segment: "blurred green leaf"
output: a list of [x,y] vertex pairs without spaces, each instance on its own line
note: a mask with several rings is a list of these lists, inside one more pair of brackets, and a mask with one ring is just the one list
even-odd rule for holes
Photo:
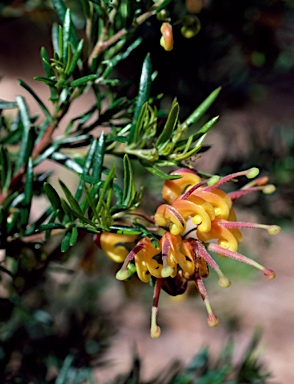
[[71,12],[69,8],[67,8],[66,11],[64,18],[63,25],[63,55],[62,57],[64,65],[65,67],[68,63],[68,48],[70,48],[70,36],[72,27],[71,18]]
[[19,80],[19,84],[30,93],[37,103],[43,112],[45,116],[49,121],[51,117],[51,115],[49,111],[45,105],[39,97],[28,84],[21,80]]
[[60,198],[57,192],[56,191],[49,183],[45,182],[44,185],[44,189],[47,196],[54,210],[59,213],[57,215],[59,220],[62,222],[64,215],[64,213],[62,207]]
[[71,232],[69,231],[68,230],[65,234],[61,243],[61,251],[64,252],[68,251],[68,250],[70,247],[71,236]]
[[8,191],[11,180],[12,174],[12,163],[9,152],[2,146],[0,146],[0,163],[1,177],[1,181],[2,191],[6,193]]
[[73,73],[77,66],[79,60],[82,54],[84,41],[82,40],[81,40],[76,48],[73,56],[69,62],[68,63],[65,69],[65,73],[68,77],[69,76]]
[[79,204],[70,191],[64,183],[60,180],[59,179],[59,183],[68,201],[68,202],[73,210],[74,211],[78,212],[81,215],[83,215],[83,213],[81,209]]
[[9,109],[17,108],[17,103],[8,101],[0,100],[0,110]]
[[89,74],[91,75],[84,76],[78,79],[72,81],[70,84],[71,87],[75,87],[83,85],[87,83],[95,80],[96,78],[97,80],[97,75],[95,74]]
[[71,170],[79,174],[81,174],[83,173],[83,169],[80,165],[80,164],[70,157],[60,152],[54,151],[51,155],[51,159],[57,162],[58,163],[63,165],[70,170]]
[[21,96],[17,96],[16,99],[20,114],[20,118],[23,126],[23,130],[21,138],[20,148],[15,167],[14,174],[16,174],[19,169],[27,164],[28,159],[30,156],[33,148],[34,142],[34,133],[33,128],[31,124],[31,121],[28,107],[23,97]]
[[71,247],[75,245],[78,239],[78,231],[76,227],[73,227],[71,232],[70,241],[70,245]]
[[158,13],[168,5],[171,1],[172,0],[164,0],[156,9],[156,13]]
[[146,164],[144,161],[144,166],[149,172],[163,180],[170,180],[179,178],[179,176],[178,175],[174,175],[168,174],[163,171],[162,170],[151,163],[149,166],[147,162]]
[[32,200],[33,194],[33,167],[32,160],[31,157],[28,161],[26,169],[26,177],[24,191],[24,198],[22,204],[20,220],[20,224],[23,233],[27,225],[30,214]]

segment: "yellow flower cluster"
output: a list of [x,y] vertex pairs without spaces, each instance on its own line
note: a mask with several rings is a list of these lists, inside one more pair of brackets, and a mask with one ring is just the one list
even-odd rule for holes
[[256,177],[259,169],[253,168],[245,171],[236,173],[220,178],[216,177],[206,180],[202,180],[197,173],[189,169],[180,169],[174,172],[179,178],[165,181],[162,191],[162,196],[165,203],[159,206],[153,218],[159,232],[152,240],[148,237],[143,237],[135,244],[136,236],[125,235],[113,233],[102,233],[99,237],[99,245],[113,261],[123,263],[116,276],[119,280],[128,279],[132,274],[130,266],[134,264],[139,279],[144,282],[149,282],[151,278],[155,285],[154,290],[152,314],[151,337],[159,337],[160,329],[156,323],[160,291],[166,280],[172,279],[175,284],[193,280],[208,310],[208,322],[211,327],[217,325],[218,321],[211,308],[202,279],[208,276],[210,266],[219,275],[219,284],[223,287],[230,287],[230,281],[223,273],[208,251],[246,263],[261,270],[267,278],[272,279],[275,275],[273,271],[264,267],[255,261],[237,253],[238,245],[242,240],[241,228],[260,228],[265,229],[271,234],[279,233],[280,228],[274,225],[270,226],[245,222],[238,222],[233,207],[233,201],[244,195],[260,189],[266,193],[274,192],[274,186],[267,184],[268,179],[264,177],[253,180],[239,190],[227,194],[218,187],[231,180],[244,175],[251,180]]

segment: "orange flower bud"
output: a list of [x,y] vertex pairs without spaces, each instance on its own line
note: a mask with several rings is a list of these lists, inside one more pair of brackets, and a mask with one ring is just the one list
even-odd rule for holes
[[162,36],[160,40],[160,45],[167,51],[171,51],[173,48],[173,33],[171,24],[167,22],[164,22],[162,25],[160,30],[162,34]]

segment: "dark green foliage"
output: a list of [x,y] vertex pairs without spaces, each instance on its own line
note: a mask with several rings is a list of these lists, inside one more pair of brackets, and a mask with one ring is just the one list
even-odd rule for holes
[[256,331],[251,340],[244,355],[236,363],[234,357],[234,344],[232,340],[227,343],[217,358],[213,358],[208,348],[203,348],[196,354],[188,365],[184,368],[177,362],[172,363],[169,367],[158,375],[153,379],[147,382],[140,379],[140,373],[142,363],[139,357],[135,355],[133,358],[133,366],[130,372],[123,376],[118,377],[112,384],[226,384],[263,384],[268,383],[271,376],[265,368],[260,358],[257,353],[257,349],[261,335],[260,331]]

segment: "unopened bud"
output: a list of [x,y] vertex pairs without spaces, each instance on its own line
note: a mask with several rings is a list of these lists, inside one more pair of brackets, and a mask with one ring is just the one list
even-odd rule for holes
[[162,25],[160,30],[162,34],[162,36],[160,40],[160,45],[167,51],[171,51],[173,48],[173,34],[172,27],[170,23],[164,22]]

